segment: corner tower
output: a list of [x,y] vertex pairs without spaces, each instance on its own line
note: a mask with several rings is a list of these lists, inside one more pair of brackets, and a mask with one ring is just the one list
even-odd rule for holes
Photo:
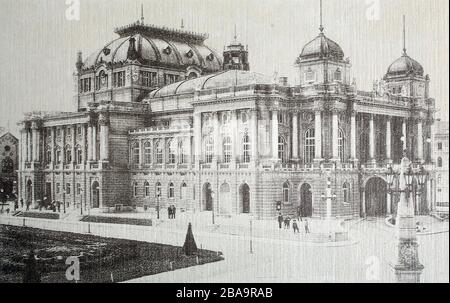
[[227,46],[223,53],[224,62],[223,63],[223,70],[241,70],[250,71],[250,66],[248,60],[248,46],[246,49],[241,43],[237,41],[236,26],[235,31],[234,40],[231,44]]

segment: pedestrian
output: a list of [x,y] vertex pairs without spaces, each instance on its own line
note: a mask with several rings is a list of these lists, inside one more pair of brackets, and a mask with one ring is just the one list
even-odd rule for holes
[[282,229],[282,224],[284,220],[283,221],[283,217],[281,213],[281,211],[278,216],[279,229]]
[[306,219],[305,218],[305,223],[304,224],[305,228],[305,232],[306,234],[310,233],[308,220]]
[[176,208],[173,204],[172,209],[172,213],[173,219],[176,219]]
[[171,219],[172,211],[172,209],[170,205],[167,210],[168,212],[168,219]]
[[26,211],[29,211],[30,205],[32,203],[28,201],[26,204]]
[[62,212],[61,211],[61,202],[60,201],[56,201],[57,209],[58,209],[58,213]]
[[293,226],[294,235],[296,233],[299,233],[299,228],[296,220],[294,218],[292,226]]
[[290,229],[290,218],[288,217],[286,217],[284,223],[285,229]]
[[14,202],[14,211],[18,211],[17,210],[19,207],[17,198]]
[[24,206],[24,201],[22,197],[20,200],[21,207],[23,210]]

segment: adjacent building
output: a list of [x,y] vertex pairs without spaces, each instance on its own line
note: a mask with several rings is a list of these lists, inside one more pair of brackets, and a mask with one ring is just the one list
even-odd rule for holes
[[435,124],[434,138],[433,159],[436,165],[436,182],[435,211],[441,213],[449,214],[449,192],[448,190],[449,184],[449,121],[442,121],[438,120]]
[[19,161],[18,157],[19,151],[19,141],[14,135],[9,132],[0,132],[0,198],[5,199],[10,198],[14,198],[17,191],[17,172],[19,165]]
[[[427,213],[432,210],[432,193],[435,187],[431,150],[431,128],[434,122],[435,102],[429,94],[430,78],[419,63],[405,52],[388,67],[385,75],[375,83],[372,91],[359,91],[352,76],[352,65],[339,45],[326,36],[321,25],[319,34],[301,49],[295,63],[301,83],[290,87],[285,79],[274,79],[250,70],[249,50],[236,40],[227,47],[221,56],[205,44],[206,35],[146,25],[142,21],[115,30],[119,37],[83,60],[81,52],[76,63],[75,84],[78,92],[75,97],[76,111],[68,113],[31,113],[21,122],[19,184],[21,197],[33,203],[45,197],[66,202],[73,210],[85,205],[92,208],[102,208],[126,205],[144,209],[175,205],[180,209],[198,212],[214,212],[218,215],[249,215],[259,219],[275,218],[279,203],[284,214],[298,213],[307,217],[322,217],[383,216],[395,212],[398,196],[389,194],[386,183],[387,167],[399,165],[404,150],[416,169],[423,165],[431,173],[421,197],[414,197],[417,213]],[[332,184],[332,206],[326,203],[325,195],[327,184]]]

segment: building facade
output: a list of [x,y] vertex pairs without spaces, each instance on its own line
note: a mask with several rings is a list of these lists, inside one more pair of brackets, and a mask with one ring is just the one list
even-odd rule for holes
[[[278,204],[284,214],[300,213],[304,217],[322,217],[383,216],[395,212],[398,198],[388,193],[386,182],[387,167],[398,165],[405,150],[417,170],[422,165],[433,173],[431,143],[435,101],[429,95],[429,77],[418,62],[405,53],[390,66],[382,79],[368,92],[359,91],[351,75],[353,66],[337,43],[326,37],[321,26],[319,35],[305,46],[296,61],[301,83],[290,87],[285,79],[278,80],[250,71],[248,49],[235,40],[225,50],[222,58],[204,44],[205,36],[146,25],[142,22],[118,29],[119,38],[84,60],[80,53],[75,74],[77,111],[72,113],[31,113],[21,123],[20,194],[25,200],[35,202],[45,197],[64,202],[75,209],[84,204],[92,208],[114,207],[119,204],[148,209],[175,204],[180,209],[197,212],[212,211],[219,215],[247,214],[259,219],[275,218]],[[422,198],[414,197],[417,214],[431,211],[434,174],[431,173]],[[333,203],[328,207],[324,195],[328,182],[332,185]]]
[[434,146],[433,150],[434,152],[433,157],[436,164],[436,184],[435,211],[441,213],[449,214],[449,190],[448,192],[449,183],[449,125],[448,121],[436,121],[435,127],[434,138]]
[[18,157],[19,151],[19,142],[17,138],[9,132],[0,132],[0,195],[2,199],[10,199],[15,198],[17,191],[17,172],[19,165],[19,161]]

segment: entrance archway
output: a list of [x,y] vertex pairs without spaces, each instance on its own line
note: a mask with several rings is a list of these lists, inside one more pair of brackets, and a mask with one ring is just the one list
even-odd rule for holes
[[227,183],[223,183],[220,188],[219,203],[219,213],[223,214],[227,214],[231,213],[231,192],[230,187]]
[[250,213],[250,189],[248,185],[246,184],[242,184],[239,189],[240,207],[241,213]]
[[92,194],[91,193],[92,204],[92,208],[98,208],[100,207],[100,203],[99,198],[100,200],[99,183],[96,181],[95,180],[92,184],[91,188]]
[[367,181],[365,188],[365,211],[367,216],[376,217],[382,217],[387,215],[387,186],[386,181],[379,177],[373,177]]
[[300,188],[300,215],[303,217],[312,217],[313,212],[312,201],[312,188],[309,183],[304,183]]
[[212,192],[212,188],[210,183],[206,183],[203,185],[202,196],[202,207],[203,211],[212,211],[213,209]]
[[33,184],[32,186],[32,181],[30,180],[27,181],[26,190],[26,201],[27,203],[31,203],[32,201],[32,192],[33,190],[32,188]]

